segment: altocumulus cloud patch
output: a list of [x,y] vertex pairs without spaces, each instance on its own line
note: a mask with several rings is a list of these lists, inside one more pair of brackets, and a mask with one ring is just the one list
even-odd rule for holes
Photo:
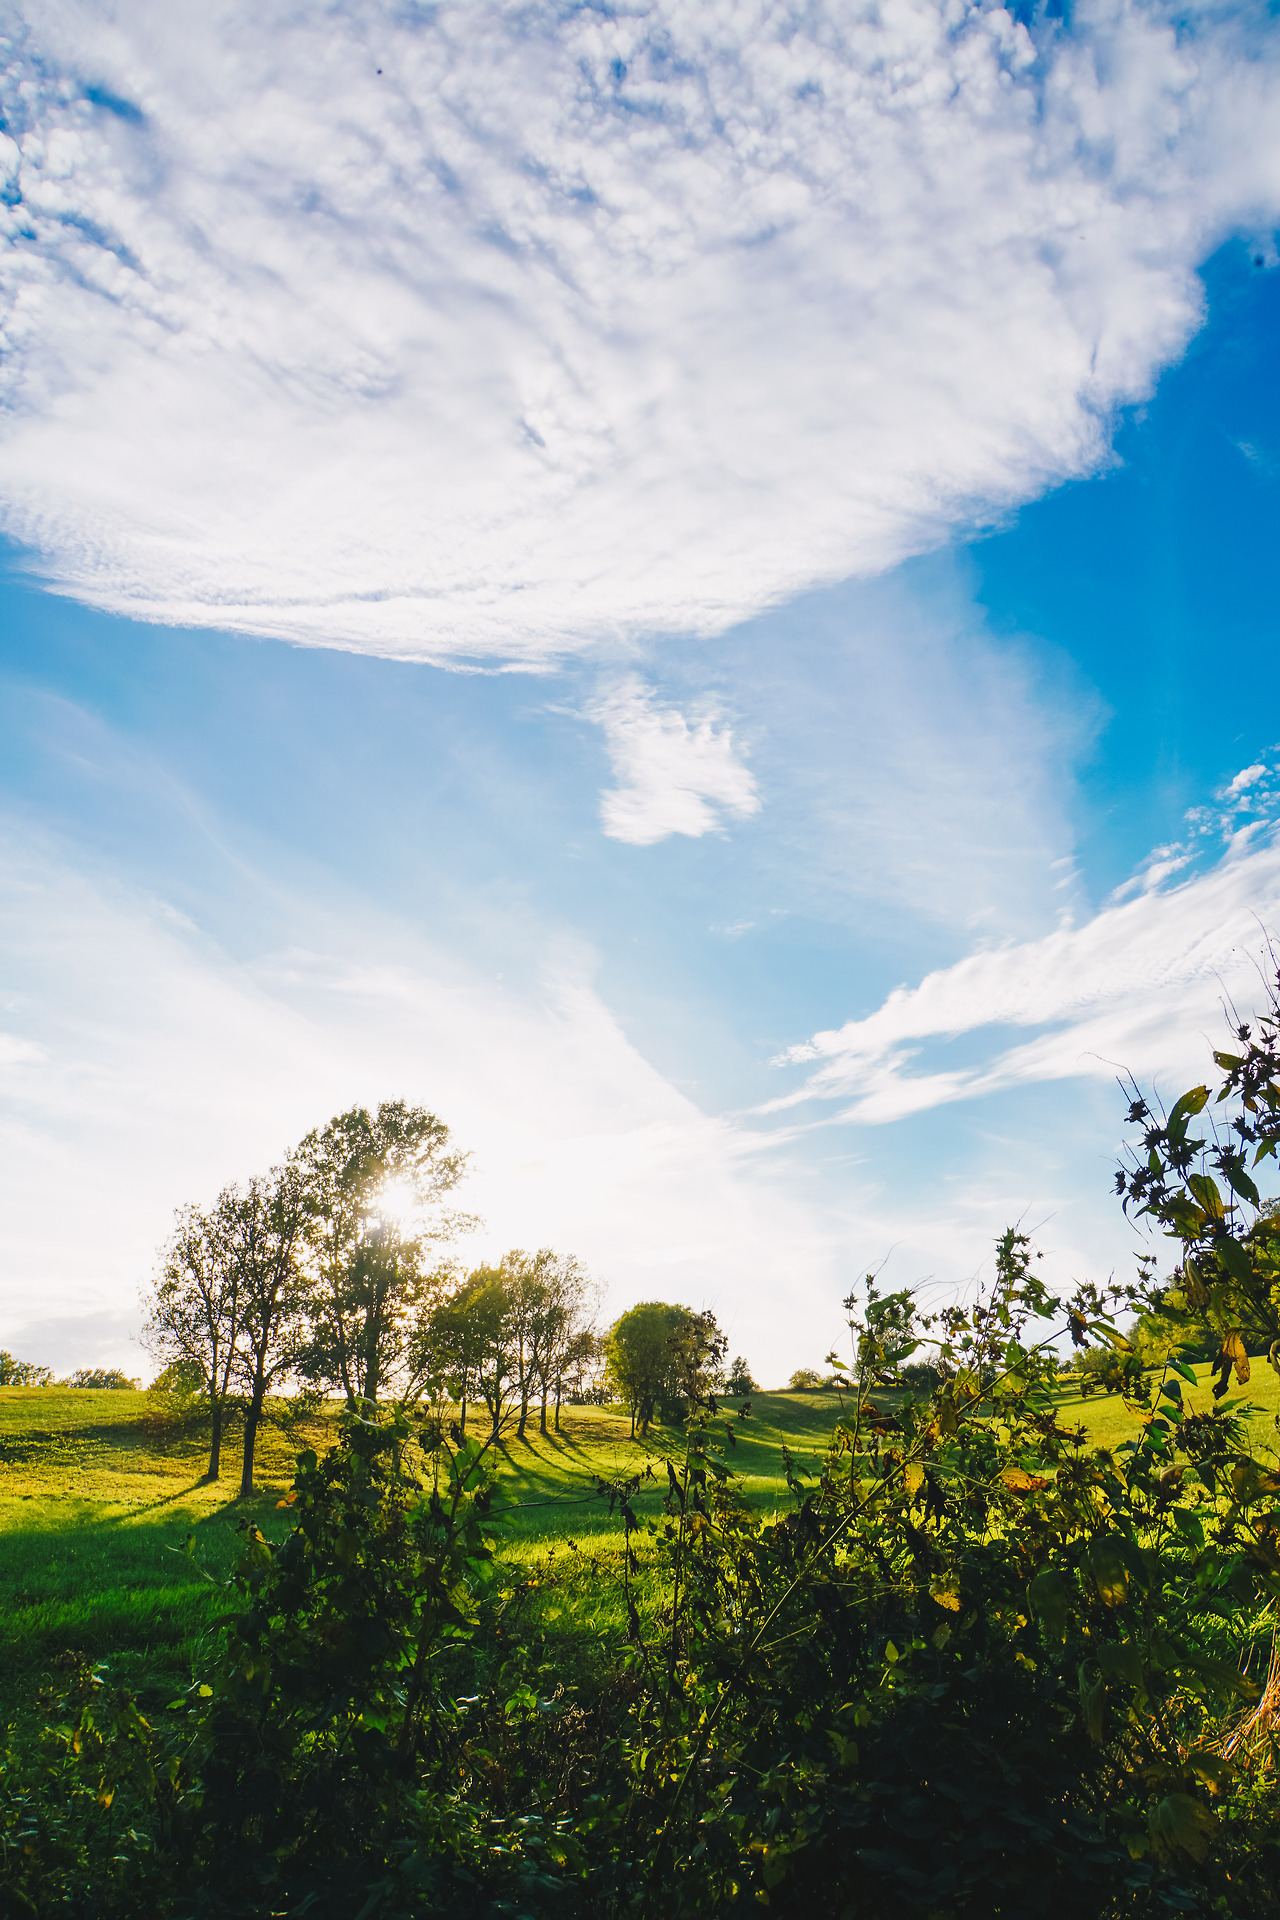
[[588,714],[602,726],[617,785],[601,795],[601,822],[607,836],[637,845],[650,845],[674,833],[696,838],[719,827],[726,817],[747,818],[761,807],[754,776],[735,754],[732,730],[714,708],[705,707],[690,718],[675,708],[658,708],[642,683],[632,675],[599,696]]
[[271,0],[51,1],[3,6],[1,513],[56,586],[91,603],[138,616],[428,659],[536,664],[645,632],[711,633],[810,584],[881,568],[1105,458],[1109,410],[1142,392],[1199,321],[1195,263],[1233,224],[1269,216],[1280,197],[1276,61],[1262,12],[1225,16],[1093,0],[1030,32],[1003,9],[908,0],[886,7],[663,0],[606,10],[476,0],[421,9],[367,1],[306,11]]

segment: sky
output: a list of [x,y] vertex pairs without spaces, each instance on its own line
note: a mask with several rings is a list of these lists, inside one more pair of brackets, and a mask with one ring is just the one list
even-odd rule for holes
[[474,1158],[461,1200],[484,1221],[458,1258],[547,1244],[580,1256],[604,1287],[604,1319],[641,1298],[710,1306],[766,1386],[842,1339],[841,1299],[868,1268],[936,1300],[971,1287],[1006,1222],[1032,1229],[1053,1279],[1128,1277],[1145,1246],[1112,1197],[1127,1074],[1172,1095],[1203,1077],[1230,1004],[1256,1003],[1280,909],[1280,713],[1274,573],[1280,493],[1280,34],[1265,7],[1105,4],[1010,10],[920,0],[467,4],[0,0],[0,1343],[41,1364],[146,1367],[137,1304],[176,1208],[273,1164],[310,1128],[351,1103],[401,1097],[432,1107]]

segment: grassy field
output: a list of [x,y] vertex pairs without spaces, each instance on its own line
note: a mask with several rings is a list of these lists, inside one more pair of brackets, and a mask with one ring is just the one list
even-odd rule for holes
[[[278,1405],[259,1440],[259,1490],[249,1502],[235,1500],[240,1464],[233,1434],[218,1485],[200,1483],[206,1462],[204,1423],[165,1395],[125,1391],[0,1388],[0,1708],[12,1710],[68,1648],[110,1662],[121,1678],[169,1689],[198,1677],[213,1660],[207,1637],[231,1602],[222,1583],[238,1551],[238,1529],[249,1522],[276,1536],[289,1524],[276,1504],[292,1477],[294,1454],[308,1445],[322,1451],[333,1434],[334,1407],[301,1416]],[[657,1431],[647,1446],[630,1440],[626,1416],[607,1409],[565,1409],[560,1434],[505,1441],[503,1471],[517,1506],[503,1533],[507,1578],[527,1588],[521,1603],[538,1610],[554,1656],[571,1666],[624,1629],[619,1569],[623,1533],[595,1484],[635,1474],[680,1439]],[[814,1471],[840,1408],[835,1392],[756,1394],[735,1455],[747,1499],[767,1509],[788,1503],[780,1450],[786,1443],[801,1474]],[[1138,1425],[1116,1396],[1083,1399],[1067,1388],[1060,1409],[1064,1425],[1084,1424],[1093,1443],[1113,1447]],[[1280,1380],[1256,1361],[1251,1382],[1232,1396],[1251,1405],[1257,1443],[1280,1453]],[[642,1516],[659,1510],[666,1475],[644,1485],[635,1503]],[[1190,1406],[1210,1405],[1209,1369],[1201,1368]]]
[[[294,1455],[308,1445],[322,1451],[334,1435],[335,1406],[297,1417],[286,1405],[274,1407],[258,1445],[258,1491],[248,1502],[235,1499],[241,1465],[234,1435],[225,1449],[221,1482],[202,1485],[207,1452],[206,1424],[164,1395],[130,1391],[0,1388],[0,1704],[11,1705],[69,1648],[110,1661],[124,1679],[187,1684],[209,1661],[206,1636],[231,1603],[222,1583],[239,1550],[238,1530],[249,1522],[276,1536],[289,1525],[276,1504],[292,1479]],[[622,1550],[620,1521],[595,1491],[597,1480],[631,1476],[661,1454],[666,1437],[657,1430],[647,1446],[630,1440],[627,1417],[609,1410],[564,1409],[561,1434],[505,1440],[502,1472],[518,1506],[503,1531],[512,1578],[532,1582],[552,1636],[620,1631],[623,1614],[617,1580],[600,1573]],[[737,1453],[748,1497],[770,1506],[786,1499],[780,1447],[785,1440],[801,1470],[813,1468],[839,1409],[835,1393],[757,1395]],[[658,1511],[664,1478],[643,1488],[637,1509]]]
[[[1251,1362],[1251,1378],[1245,1386],[1238,1386],[1234,1380],[1223,1403],[1249,1419],[1252,1446],[1280,1457],[1280,1380],[1263,1358]],[[1082,1398],[1078,1392],[1065,1390],[1059,1418],[1064,1426],[1085,1425],[1092,1445],[1110,1447],[1134,1436],[1139,1423],[1117,1395]],[[1184,1384],[1184,1403],[1189,1411],[1204,1412],[1215,1404],[1212,1396],[1213,1368],[1206,1365],[1196,1367],[1197,1385],[1194,1389]]]

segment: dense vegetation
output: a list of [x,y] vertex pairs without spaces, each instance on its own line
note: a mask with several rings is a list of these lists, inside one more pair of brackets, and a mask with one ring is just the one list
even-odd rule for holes
[[[847,1300],[852,1343],[821,1403],[831,1424],[818,1454],[778,1441],[782,1495],[761,1500],[741,1471],[760,1403],[719,1398],[723,1348],[713,1321],[648,1303],[612,1451],[547,1500],[579,1501],[561,1551],[520,1549],[519,1448],[537,1443],[524,1401],[463,1433],[456,1371],[414,1361],[419,1308],[483,1279],[406,1292],[390,1367],[361,1342],[391,1296],[389,1244],[360,1226],[360,1196],[334,1186],[326,1279],[314,1251],[299,1260],[313,1304],[299,1315],[317,1376],[356,1366],[336,1421],[301,1401],[295,1473],[278,1507],[246,1506],[230,1573],[209,1565],[211,1603],[183,1685],[66,1647],[59,1682],[16,1714],[0,1811],[7,1912],[114,1916],[725,1915],[757,1908],[843,1920],[980,1915],[1274,1914],[1279,1903],[1280,1475],[1273,1422],[1250,1415],[1255,1360],[1280,1361],[1280,1226],[1255,1182],[1280,1143],[1280,1007],[1217,1056],[1218,1087],[1191,1089],[1164,1115],[1134,1095],[1135,1152],[1119,1177],[1125,1205],[1170,1233],[1180,1251],[1173,1275],[1052,1297],[1024,1235],[1002,1235],[990,1284],[967,1304],[932,1314],[868,1278]],[[1115,1398],[1128,1423],[1107,1433],[1068,1409],[1058,1342],[1098,1359],[1077,1384]],[[262,1444],[272,1405],[250,1374],[241,1445]],[[1177,1342],[1211,1345],[1208,1390]],[[1115,1324],[1127,1304],[1148,1344],[1138,1348]],[[569,1628],[593,1595],[612,1611]],[[1172,1329],[1163,1355],[1149,1344],[1156,1323]],[[787,1404],[820,1406],[811,1386]]]

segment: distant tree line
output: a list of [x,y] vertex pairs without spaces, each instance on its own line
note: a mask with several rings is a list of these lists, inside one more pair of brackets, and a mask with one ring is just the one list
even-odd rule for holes
[[50,1368],[20,1360],[5,1350],[0,1350],[0,1386],[46,1386],[59,1385],[73,1388],[122,1389],[137,1389],[140,1381],[125,1375],[121,1369],[86,1368],[74,1370],[64,1381],[56,1381]]

